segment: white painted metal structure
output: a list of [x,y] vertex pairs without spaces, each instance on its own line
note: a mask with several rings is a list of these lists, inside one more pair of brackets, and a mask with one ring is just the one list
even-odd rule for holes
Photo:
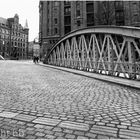
[[128,27],[105,26],[97,26],[99,27],[86,28],[71,32],[72,33],[65,35],[61,40],[56,43],[48,55],[47,62],[48,64],[66,67],[76,69],[88,71],[103,74],[122,77],[132,79],[140,79],[140,28]]

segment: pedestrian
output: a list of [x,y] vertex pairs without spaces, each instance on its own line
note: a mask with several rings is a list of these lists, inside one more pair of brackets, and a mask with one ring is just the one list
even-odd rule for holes
[[37,64],[39,60],[39,59],[38,55],[36,58]]
[[36,57],[34,55],[33,60],[33,62],[36,63]]

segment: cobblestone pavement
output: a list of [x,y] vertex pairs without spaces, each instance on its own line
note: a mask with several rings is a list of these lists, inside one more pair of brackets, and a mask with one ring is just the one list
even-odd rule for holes
[[0,61],[0,138],[31,138],[35,139],[39,138],[52,139],[87,139],[128,138],[140,138],[140,90],[130,88],[93,79],[54,69],[33,64],[34,63],[23,61]]

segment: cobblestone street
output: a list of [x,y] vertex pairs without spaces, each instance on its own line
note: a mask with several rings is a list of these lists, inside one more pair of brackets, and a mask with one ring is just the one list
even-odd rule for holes
[[0,138],[22,138],[35,139],[39,138],[52,139],[104,139],[112,138],[140,138],[140,90],[105,82],[66,72],[51,68],[33,64],[32,62],[24,61],[10,61],[0,61]]

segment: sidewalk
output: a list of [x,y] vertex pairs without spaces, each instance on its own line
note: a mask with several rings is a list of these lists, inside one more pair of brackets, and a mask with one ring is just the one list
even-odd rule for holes
[[90,77],[88,78],[93,78],[107,82],[111,82],[113,83],[122,85],[127,86],[134,88],[140,89],[140,81],[138,81],[126,79],[121,78],[117,77],[113,77],[105,75],[98,74],[94,73],[90,73],[90,72],[83,71],[72,69],[61,67],[49,65],[41,63],[39,63],[39,65],[52,68],[68,72],[83,76]]

